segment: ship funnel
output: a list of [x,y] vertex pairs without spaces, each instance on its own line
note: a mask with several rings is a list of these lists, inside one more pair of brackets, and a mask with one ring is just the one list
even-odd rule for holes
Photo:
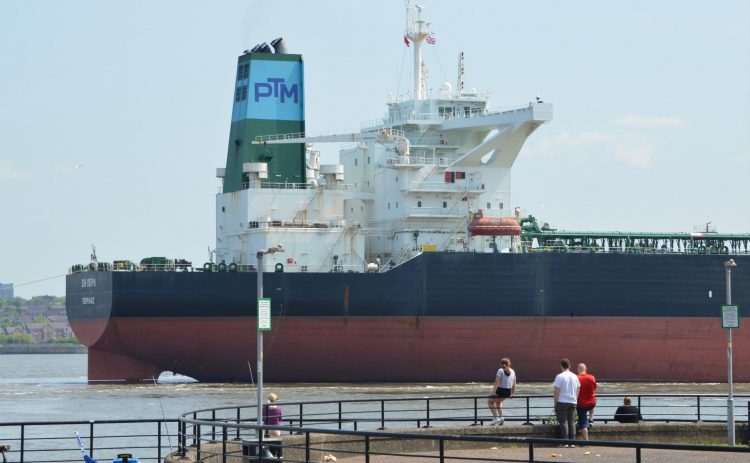
[[259,47],[256,52],[259,53],[272,53],[271,47],[266,43],[265,42],[261,44],[260,43]]
[[288,52],[286,43],[282,37],[280,37],[271,41],[271,45],[274,49],[276,54],[287,54]]

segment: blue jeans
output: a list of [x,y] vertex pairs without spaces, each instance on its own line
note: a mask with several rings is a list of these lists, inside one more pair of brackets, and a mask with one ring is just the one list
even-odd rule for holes
[[559,424],[561,439],[575,440],[576,432],[576,403],[571,403],[555,402],[555,413]]

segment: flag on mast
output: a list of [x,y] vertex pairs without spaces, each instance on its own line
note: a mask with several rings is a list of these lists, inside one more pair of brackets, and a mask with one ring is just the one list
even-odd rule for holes
[[405,34],[403,37],[404,42],[407,47],[410,47],[410,42]]
[[434,45],[436,43],[436,39],[432,35],[428,35],[426,39],[427,43],[430,44]]

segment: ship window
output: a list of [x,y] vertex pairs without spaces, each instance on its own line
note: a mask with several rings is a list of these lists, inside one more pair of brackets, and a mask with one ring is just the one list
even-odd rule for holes
[[245,85],[241,87],[241,101],[245,101],[247,98],[247,93],[248,87],[249,86]]
[[503,209],[504,208],[504,204],[503,203],[499,203],[498,206],[499,209]]
[[387,205],[389,210],[390,210],[390,206],[391,206],[389,202]]
[[398,208],[398,202],[396,202],[395,205],[396,208]]
[[491,203],[488,202],[486,205],[487,207],[487,209],[491,209]]
[[421,208],[422,207],[422,203],[423,202],[419,201],[418,200],[417,207]]
[[239,88],[236,88],[235,97],[235,102],[239,102],[241,99],[241,87],[237,87]]
[[358,159],[355,158],[355,162],[354,165],[357,166],[358,164]]
[[360,209],[360,211],[363,211],[363,207],[361,204]]
[[367,163],[370,164],[370,158],[368,155],[367,159]]
[[443,201],[443,208],[447,208],[447,202],[445,201]]
[[222,212],[225,212],[225,206],[222,206]]
[[308,270],[308,266],[304,265],[302,265],[300,269],[301,272],[307,272]]
[[350,208],[350,210],[353,214],[353,208],[354,207]]
[[395,178],[396,183],[398,183],[399,180],[397,175]]

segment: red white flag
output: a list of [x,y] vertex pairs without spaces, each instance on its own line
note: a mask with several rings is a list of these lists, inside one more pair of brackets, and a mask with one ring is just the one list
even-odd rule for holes
[[403,39],[406,46],[408,47],[410,46],[410,42],[407,37],[408,36],[404,35]]
[[431,35],[427,37],[426,40],[428,44],[433,44],[433,46],[436,42],[435,38]]

